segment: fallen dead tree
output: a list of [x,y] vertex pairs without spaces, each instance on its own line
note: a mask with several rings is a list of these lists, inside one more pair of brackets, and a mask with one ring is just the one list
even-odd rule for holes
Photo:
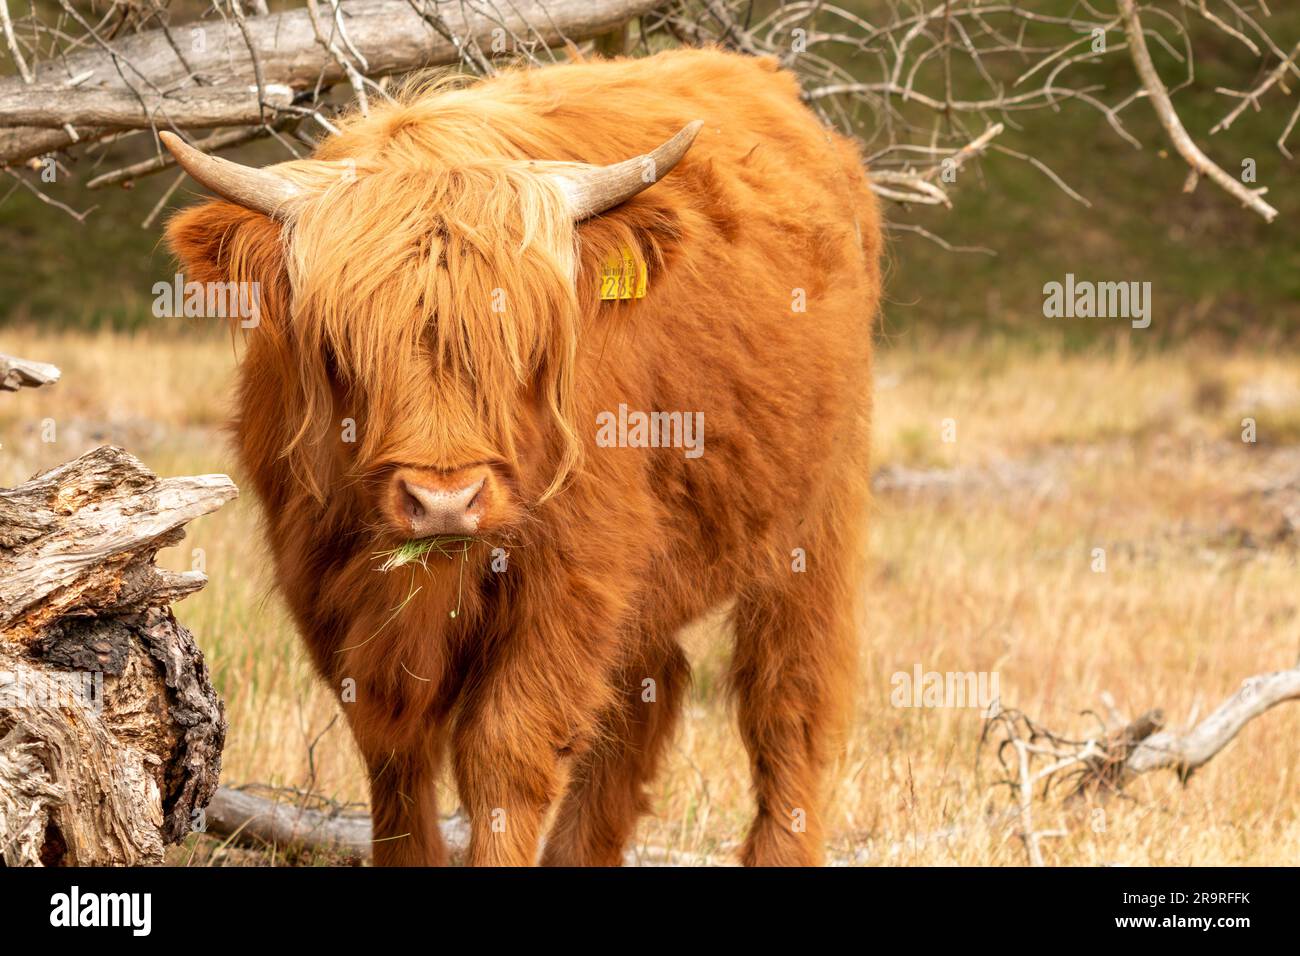
[[[281,800],[274,790],[267,797],[253,791],[267,788],[241,789],[221,786],[205,811],[204,831],[213,836],[230,838],[233,842],[256,847],[299,847],[368,859],[371,852],[372,827],[369,815],[316,801],[309,801],[296,794],[290,799]],[[457,837],[455,826],[444,826],[444,837]]]
[[165,846],[188,834],[217,787],[226,723],[223,709],[192,636],[174,617],[168,605],[201,588],[207,579],[201,572],[170,573],[153,565],[156,552],[183,539],[186,522],[215,510],[238,494],[224,475],[159,479],[130,454],[107,445],[0,494],[0,860],[6,865],[138,865],[161,863]]
[[1149,710],[1133,720],[1123,720],[1108,697],[1104,698],[1109,714],[1109,724],[1098,716],[1099,733],[1076,739],[1046,728],[1017,710],[1001,710],[987,718],[980,746],[993,745],[1002,773],[996,784],[1007,787],[1014,797],[1018,832],[1031,865],[1044,866],[1041,845],[1043,838],[1065,835],[1061,830],[1039,830],[1034,823],[1035,796],[1048,797],[1053,790],[1065,790],[1066,801],[1077,801],[1091,794],[1118,794],[1139,775],[1162,769],[1174,770],[1183,783],[1231,743],[1246,724],[1279,704],[1300,699],[1300,667],[1248,677],[1236,692],[1201,721],[1191,720],[1184,731],[1167,730],[1162,710]]
[[[259,16],[234,15],[177,26],[148,29],[116,39],[84,44],[82,52],[56,57],[0,81],[0,159],[0,163],[12,163],[75,144],[100,140],[125,128],[186,128],[271,123],[280,112],[294,113],[279,97],[288,88],[302,93],[309,105],[298,108],[298,116],[315,112],[318,92],[340,82],[351,83],[363,104],[367,97],[385,95],[374,80],[431,66],[452,64],[493,50],[518,55],[600,35],[653,8],[657,0],[521,0],[484,6],[392,0],[353,0],[332,9],[312,2],[305,6]],[[44,114],[40,125],[32,125],[33,110]]]

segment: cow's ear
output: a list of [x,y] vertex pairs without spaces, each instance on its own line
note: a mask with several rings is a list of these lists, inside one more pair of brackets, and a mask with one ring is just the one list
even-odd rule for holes
[[223,201],[214,201],[187,208],[174,215],[167,224],[165,235],[168,246],[180,265],[184,282],[215,283],[258,283],[263,301],[276,301],[288,288],[280,224],[263,215]]
[[228,281],[232,264],[232,252],[242,229],[257,229],[253,220],[261,217],[248,213],[229,203],[208,202],[181,210],[169,220],[165,232],[169,248],[181,266],[187,281],[207,282],[212,281]]

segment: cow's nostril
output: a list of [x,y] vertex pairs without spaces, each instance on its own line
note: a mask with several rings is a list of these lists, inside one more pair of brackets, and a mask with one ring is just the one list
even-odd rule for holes
[[485,501],[486,478],[481,478],[472,484],[450,488],[399,475],[400,513],[407,532],[415,537],[426,537],[444,534],[475,534],[481,517],[477,512]]

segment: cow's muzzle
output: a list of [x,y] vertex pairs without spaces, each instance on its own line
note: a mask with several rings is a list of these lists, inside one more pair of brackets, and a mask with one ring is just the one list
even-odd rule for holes
[[399,525],[414,539],[448,535],[469,536],[476,534],[485,515],[487,501],[485,492],[490,476],[487,467],[480,466],[444,473],[412,468],[400,468],[392,475],[389,499]]

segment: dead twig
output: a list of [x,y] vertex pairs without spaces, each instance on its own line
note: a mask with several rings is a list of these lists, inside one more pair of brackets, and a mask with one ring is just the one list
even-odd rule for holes
[[1156,70],[1146,43],[1135,0],[1118,0],[1132,60],[1158,118],[1175,148],[1192,169],[1185,191],[1193,190],[1197,178],[1204,175],[1269,223],[1277,217],[1277,210],[1260,198],[1267,192],[1267,188],[1249,189],[1208,158],[1195,143],[1185,129]]

